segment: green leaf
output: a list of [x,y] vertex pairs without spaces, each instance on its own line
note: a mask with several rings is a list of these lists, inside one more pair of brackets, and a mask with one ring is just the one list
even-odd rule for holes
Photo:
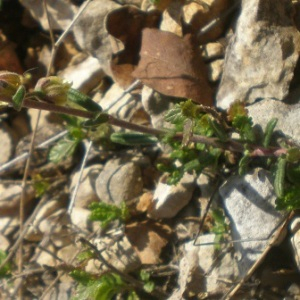
[[214,132],[214,130],[211,125],[211,116],[207,114],[203,114],[199,119],[195,120],[195,124],[194,131],[195,134],[205,135],[205,136],[209,137],[213,136]]
[[132,146],[141,145],[152,145],[157,143],[158,139],[155,137],[149,134],[145,134],[132,132],[128,133],[129,132],[126,132],[122,133],[113,133],[110,138],[112,142],[124,145]]
[[[11,267],[10,263],[6,263],[0,270],[0,280],[1,278],[5,278],[9,276],[10,276],[11,271]],[[0,250],[0,266],[3,263],[7,256],[7,255],[4,251]]]
[[300,164],[288,164],[288,167],[286,169],[286,175],[289,181],[294,184],[297,185],[299,185],[300,183]]
[[248,116],[248,112],[246,108],[245,107],[245,103],[240,101],[235,101],[235,102],[231,104],[227,114],[228,115],[228,119],[229,121],[233,121],[235,117],[240,116]]
[[245,152],[244,156],[240,159],[239,164],[238,174],[242,176],[243,175],[247,173],[249,164],[251,159],[248,152]]
[[232,126],[238,130],[242,140],[245,141],[253,142],[255,141],[255,137],[252,125],[253,125],[251,117],[240,115],[236,115],[238,116],[235,116],[232,122]]
[[109,119],[109,115],[105,113],[99,113],[92,119],[86,121],[82,123],[82,126],[87,127],[96,127],[103,124],[103,123],[107,123]]
[[78,140],[64,139],[57,141],[57,144],[52,147],[49,154],[49,160],[54,163],[58,163],[59,162],[65,158],[72,155],[74,152],[78,144]]
[[284,195],[284,187],[285,179],[286,163],[286,159],[287,158],[283,157],[278,158],[278,159],[275,172],[274,187],[275,192],[278,198],[282,198]]
[[298,185],[299,186],[294,186],[290,187],[283,197],[277,199],[276,201],[277,209],[282,210],[280,209],[290,210],[299,209],[300,207],[300,186]]
[[91,98],[75,89],[70,88],[68,91],[68,101],[72,101],[71,102],[84,108],[88,111],[95,112],[101,112],[102,110],[101,106],[97,103],[91,99]]
[[99,221],[101,222],[101,226],[102,228],[106,228],[112,221],[117,220],[126,221],[129,217],[129,212],[124,202],[122,202],[121,207],[119,207],[101,202],[94,202],[90,204],[89,208],[91,211],[91,215],[90,213],[89,219],[93,221]]
[[295,147],[288,149],[287,156],[287,161],[290,162],[294,163],[300,161],[300,149]]
[[26,93],[26,90],[24,86],[22,85],[20,86],[19,86],[15,94],[13,95],[12,100],[13,108],[18,111],[20,111],[22,107],[23,101],[25,97]]
[[272,136],[275,128],[277,124],[278,120],[277,118],[272,118],[268,123],[265,130],[263,144],[264,147],[268,147],[270,143],[271,139]]
[[166,121],[172,124],[178,125],[180,124],[183,126],[184,121],[186,120],[186,116],[183,115],[182,110],[180,104],[178,104],[174,106],[174,107],[167,111],[164,117]]
[[213,120],[209,118],[209,120],[208,118],[211,127],[214,132],[214,134],[218,137],[220,141],[225,142],[228,140],[228,137],[226,132],[222,126],[214,120]]

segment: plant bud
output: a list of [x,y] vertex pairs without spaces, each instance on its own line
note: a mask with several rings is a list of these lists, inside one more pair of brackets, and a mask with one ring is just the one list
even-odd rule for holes
[[68,96],[68,92],[71,87],[71,84],[56,76],[50,76],[48,77],[40,78],[35,87],[35,91],[39,94],[39,97],[43,100],[47,102],[53,103],[57,105],[63,105],[67,102]]
[[1,97],[8,98],[12,98],[22,84],[22,76],[16,73],[11,72],[7,71],[0,71],[0,99]]

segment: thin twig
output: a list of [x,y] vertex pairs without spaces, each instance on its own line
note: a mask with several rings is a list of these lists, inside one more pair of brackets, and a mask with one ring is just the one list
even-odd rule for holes
[[[55,59],[58,48],[65,38],[66,36],[75,24],[80,16],[84,11],[90,3],[93,0],[87,0],[80,8],[76,15],[75,16],[72,21],[66,29],[61,35],[55,43],[52,44],[51,58],[50,61],[48,68],[49,73],[50,72],[54,63],[54,59]],[[53,32],[51,27],[49,23],[50,36],[51,36],[51,32]],[[45,1],[47,0],[42,0]],[[54,38],[53,41],[54,42]]]
[[[15,164],[19,162],[24,160],[29,157],[29,152],[25,152],[20,155],[16,157],[8,162],[1,165],[0,168],[0,173],[9,168]],[[47,146],[48,146],[59,139],[66,135],[68,132],[69,131],[65,130],[61,132],[43,142],[36,146],[35,149],[41,149]]]
[[93,141],[90,141],[85,152],[85,154],[81,164],[79,175],[79,177],[77,181],[77,183],[72,194],[72,195],[67,212],[70,216],[71,215],[76,198],[78,191],[82,178],[83,173],[87,160],[89,154],[92,146],[93,145]]

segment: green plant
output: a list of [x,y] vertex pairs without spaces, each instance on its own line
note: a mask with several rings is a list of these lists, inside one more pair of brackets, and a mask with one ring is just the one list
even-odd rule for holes
[[[0,270],[0,278],[5,278],[10,276],[11,270],[11,265],[8,263],[6,263]],[[2,265],[2,261],[3,263],[7,256],[7,255],[4,251],[0,250],[0,265]]]
[[101,226],[102,228],[106,228],[112,221],[119,220],[123,222],[125,222],[129,217],[130,216],[129,211],[124,202],[121,203],[120,207],[119,207],[101,202],[94,202],[90,204],[89,209],[91,210],[90,219],[90,220],[95,221],[99,221],[101,222]]
[[127,299],[135,299],[137,298],[132,298],[135,293],[121,278],[120,276],[111,272],[98,276],[92,275],[84,271],[78,270],[72,270],[69,274],[78,284],[76,291],[76,296],[72,298],[75,300],[109,300],[114,298],[114,296],[128,292],[129,289],[131,289],[128,294]]
[[[190,100],[184,101],[177,105],[166,114],[166,120],[175,126],[173,130],[161,130],[141,126],[117,119],[105,112],[87,96],[71,88],[70,84],[55,76],[46,77],[39,80],[33,92],[26,92],[23,77],[15,73],[3,71],[0,75],[0,94],[2,101],[9,103],[18,110],[22,107],[38,108],[51,111],[70,116],[77,116],[78,119],[67,117],[69,132],[68,136],[57,144],[50,152],[50,159],[57,162],[64,156],[72,153],[76,147],[83,139],[93,137],[92,132],[101,128],[100,133],[101,138],[108,140],[110,135],[113,142],[129,145],[146,144],[155,143],[157,139],[171,146],[172,150],[168,164],[158,165],[159,170],[169,173],[168,183],[172,184],[177,183],[185,172],[194,172],[198,174],[208,171],[218,174],[232,173],[237,171],[242,175],[255,166],[259,166],[270,169],[274,175],[274,184],[278,199],[278,208],[294,209],[300,207],[297,201],[299,185],[298,177],[299,173],[300,151],[297,146],[290,143],[279,145],[273,138],[273,133],[277,120],[270,120],[263,133],[256,131],[244,105],[239,102],[234,103],[226,114],[221,114],[214,109],[197,105]],[[112,124],[135,132],[113,134],[110,128]],[[276,170],[271,169],[272,164],[277,164]]]

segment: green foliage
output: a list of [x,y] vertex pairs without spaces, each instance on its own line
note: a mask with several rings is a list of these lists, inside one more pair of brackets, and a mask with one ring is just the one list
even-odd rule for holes
[[228,226],[225,221],[225,216],[223,211],[219,209],[216,209],[212,211],[212,216],[214,221],[214,225],[212,229],[212,232],[216,235],[215,238],[214,243],[215,241],[215,250],[220,250],[221,247],[219,243],[224,239],[224,236],[229,230]]
[[119,133],[112,133],[110,137],[110,138],[112,142],[124,145],[132,146],[141,145],[152,145],[157,143],[158,142],[157,138],[156,138],[149,134],[144,134],[133,132],[129,132],[131,133],[125,132],[121,133],[117,132]]
[[20,111],[22,107],[23,101],[25,97],[26,93],[26,90],[24,86],[22,85],[20,85],[17,90],[15,94],[13,95],[12,100],[13,108],[17,110],[18,111]]
[[37,197],[41,197],[48,189],[50,185],[48,181],[43,179],[41,175],[38,174],[33,177],[33,184],[35,191],[35,193]]
[[79,142],[77,139],[73,139],[69,137],[67,137],[57,142],[57,144],[52,147],[49,153],[49,160],[54,163],[58,163],[59,162],[65,158],[72,155],[74,152]]
[[299,181],[297,186],[291,186],[285,194],[283,194],[283,196],[278,198],[276,202],[277,208],[277,209],[282,210],[282,209],[289,210],[299,209],[300,207],[300,190]]
[[286,163],[286,158],[284,157],[280,157],[277,162],[275,173],[274,185],[274,189],[276,194],[278,198],[282,198],[284,195],[285,181]]
[[277,118],[272,118],[268,123],[265,130],[263,144],[264,147],[268,147],[270,143],[273,132],[277,124],[278,120]]
[[144,270],[141,270],[140,273],[140,277],[143,282],[144,282],[144,287],[143,285],[144,290],[148,293],[151,293],[154,289],[155,288],[155,284],[154,282],[150,280],[150,273]]
[[255,136],[253,130],[253,125],[252,118],[247,116],[241,115],[237,115],[233,118],[232,125],[233,127],[238,130],[239,133],[242,141],[253,142],[255,141]]
[[98,278],[86,272],[79,270],[73,270],[69,275],[76,280],[79,284],[76,290],[76,295],[72,300],[108,300],[112,299],[117,295],[121,293],[128,288],[124,282],[119,275],[112,273],[106,273],[102,275]]
[[90,220],[95,221],[99,221],[101,222],[101,226],[102,228],[106,228],[109,224],[111,222],[115,220],[119,220],[123,222],[125,222],[129,217],[129,211],[124,202],[121,203],[121,207],[119,207],[101,202],[94,202],[88,207],[91,211]]
[[[6,263],[0,270],[0,279],[3,278],[9,277],[11,274],[11,267],[10,263]],[[7,255],[4,251],[0,250],[0,266],[3,263],[7,256]]]

